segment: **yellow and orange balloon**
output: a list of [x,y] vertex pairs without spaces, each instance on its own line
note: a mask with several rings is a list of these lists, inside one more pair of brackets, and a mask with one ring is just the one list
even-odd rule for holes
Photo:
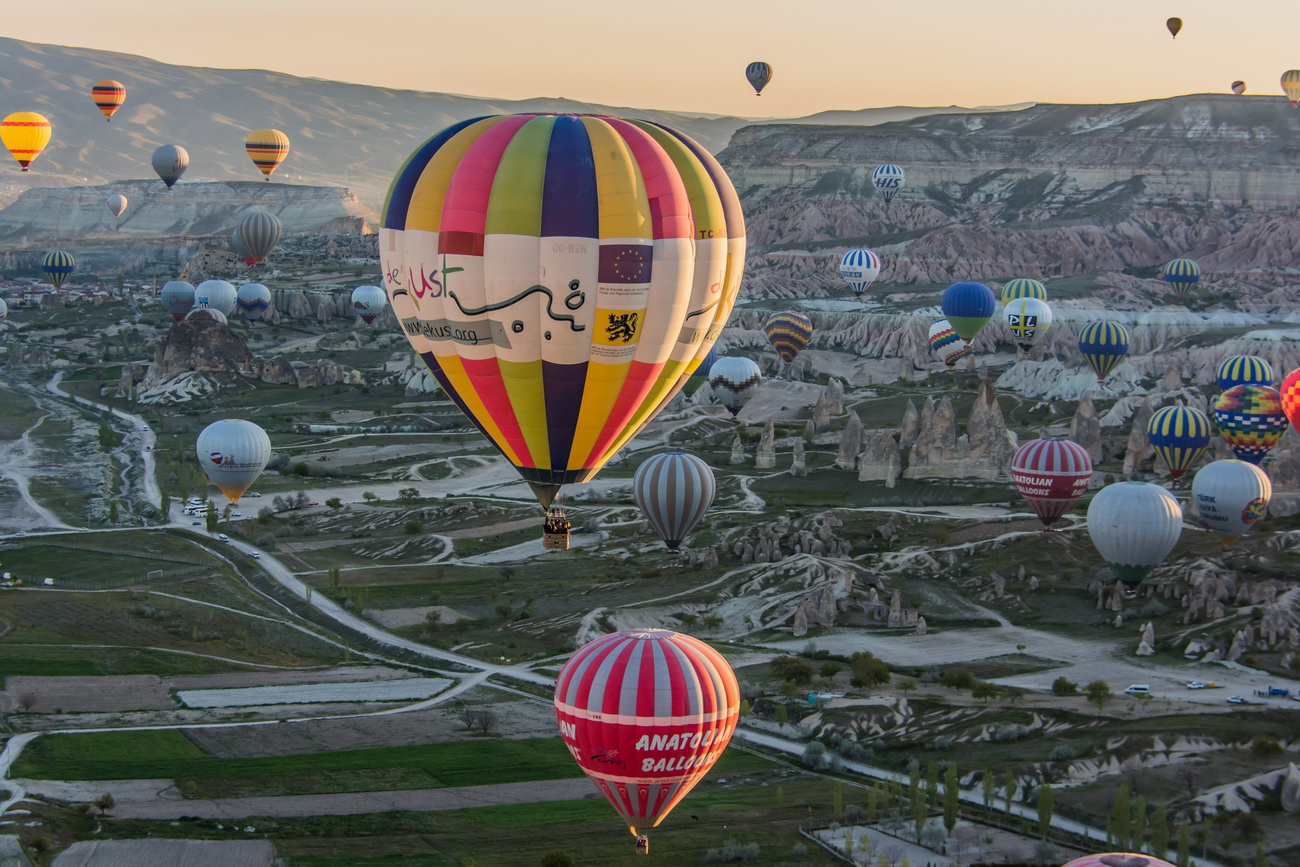
[[245,143],[246,152],[254,164],[264,175],[266,180],[270,181],[270,176],[288,156],[291,142],[286,134],[278,130],[269,128],[254,131],[247,136]]
[[29,166],[49,143],[52,133],[51,125],[47,118],[37,113],[24,111],[10,114],[0,124],[0,140],[21,166],[21,171],[26,172]]
[[106,122],[110,121],[113,114],[118,110],[125,100],[126,90],[124,85],[114,80],[103,80],[92,86],[91,97],[97,108],[104,114]]

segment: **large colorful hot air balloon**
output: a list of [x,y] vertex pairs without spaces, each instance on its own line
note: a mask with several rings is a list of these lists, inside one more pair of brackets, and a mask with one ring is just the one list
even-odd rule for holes
[[264,260],[279,242],[283,231],[283,224],[275,215],[261,211],[254,211],[245,214],[239,221],[232,235],[232,240],[244,262],[250,267]]
[[1082,495],[1087,489],[1092,477],[1092,462],[1087,449],[1067,439],[1053,437],[1032,440],[1020,446],[1013,457],[1011,465],[1013,484],[1050,533],[1051,527]]
[[719,358],[716,344],[692,371],[682,391],[689,395],[693,395],[701,386],[709,381],[709,375],[712,368]]
[[663,538],[671,554],[677,554],[683,540],[699,522],[712,503],[716,492],[716,482],[712,469],[700,458],[680,452],[669,452],[653,456],[638,467],[633,480],[633,495],[638,506],[655,529]]
[[106,205],[109,211],[115,217],[120,217],[124,212],[128,205],[128,199],[124,195],[118,194],[113,194],[106,198]]
[[1073,859],[1062,867],[1175,867],[1171,863],[1155,857],[1130,853],[1104,853]]
[[1045,337],[1051,325],[1053,317],[1051,309],[1044,301],[1031,297],[1024,297],[1008,301],[1004,308],[1004,317],[1006,324],[1019,348],[1027,352]]
[[1183,299],[1200,280],[1200,267],[1195,261],[1185,258],[1170,260],[1162,269],[1162,279],[1173,286],[1176,296]]
[[718,402],[728,409],[733,419],[752,396],[762,379],[761,370],[753,360],[742,356],[727,356],[718,359],[709,369],[708,376],[711,389]]
[[1003,286],[1001,292],[1001,300],[1004,304],[1008,304],[1012,301],[1021,298],[1033,298],[1045,302],[1047,298],[1047,291],[1045,285],[1038,280],[1026,278],[1017,278],[1010,281]]
[[239,287],[236,294],[236,302],[238,309],[250,323],[261,318],[270,305],[272,298],[270,291],[266,286],[258,283],[248,283]]
[[52,133],[51,125],[47,118],[37,113],[23,111],[10,114],[0,124],[0,140],[20,165],[22,172],[27,172],[29,166],[49,143]]
[[199,435],[196,442],[197,458],[208,478],[234,505],[261,474],[270,459],[271,447],[269,437],[261,427],[249,421],[238,419],[226,419],[209,424]]
[[986,284],[972,281],[964,281],[950,285],[942,295],[941,309],[945,317],[959,336],[968,342],[972,341],[989,321],[996,309],[998,299]]
[[187,152],[184,148],[177,145],[168,144],[160,146],[154,150],[151,160],[153,169],[164,182],[169,190],[185,172],[189,164],[189,157]]
[[106,122],[110,121],[113,114],[118,110],[125,100],[126,94],[126,87],[119,82],[112,80],[97,81],[92,87],[91,94],[92,100],[98,109],[104,114]]
[[744,260],[744,225],[738,198],[720,165],[705,149],[681,134],[653,123],[594,116],[517,115],[466,120],[444,130],[419,147],[394,178],[384,209],[379,248],[390,301],[406,335],[446,392],[528,481],[544,506],[551,502],[561,485],[587,481],[679,391],[695,362],[707,354],[725,323],[739,290]]
[[59,289],[76,270],[76,263],[74,257],[65,251],[49,251],[42,257],[41,269],[55,289]]
[[790,364],[807,346],[811,339],[813,327],[810,317],[797,311],[784,311],[769,316],[764,325],[764,330],[770,344],[786,364]]
[[863,249],[853,249],[845,253],[841,260],[839,268],[841,276],[847,281],[855,295],[861,296],[879,275],[881,267],[881,262],[879,258],[874,252]]
[[1181,18],[1176,17],[1172,17],[1167,20],[1166,25],[1173,38],[1176,38],[1183,25]]
[[1148,441],[1158,456],[1167,464],[1172,479],[1179,480],[1200,458],[1211,441],[1211,426],[1208,416],[1196,409],[1180,405],[1158,409],[1152,416],[1148,424]]
[[1281,84],[1283,91],[1293,107],[1300,105],[1300,70],[1293,69],[1285,72],[1281,77]]
[[355,288],[351,295],[351,303],[354,310],[367,325],[372,324],[387,306],[388,302],[387,296],[383,289],[377,286],[365,285]]
[[746,68],[746,78],[755,91],[755,96],[761,96],[761,92],[773,78],[773,70],[770,64],[760,61],[756,61],[748,64]]
[[1127,330],[1120,324],[1107,321],[1099,321],[1088,324],[1081,330],[1078,345],[1086,361],[1096,374],[1099,381],[1104,381],[1111,371],[1127,356],[1129,348],[1129,336]]
[[161,290],[160,297],[163,306],[175,321],[181,321],[194,305],[195,301],[195,287],[187,281],[176,280],[165,283]]
[[905,184],[906,173],[901,166],[894,164],[883,164],[875,167],[872,173],[872,180],[873,184],[885,202],[890,202]]
[[1247,89],[1246,82],[1240,80],[1232,81],[1230,88],[1232,93],[1236,95],[1242,95]]
[[1128,481],[1109,485],[1097,493],[1089,505],[1087,516],[1088,531],[1095,546],[1119,580],[1126,584],[1136,585],[1169,554],[1179,538],[1182,526],[1182,512],[1176,499],[1167,491],[1156,485],[1139,481]]
[[1213,414],[1222,437],[1238,458],[1257,465],[1281,439],[1288,425],[1279,391],[1268,386],[1238,385],[1227,390],[1215,401]]
[[946,366],[950,370],[954,369],[958,360],[971,352],[970,344],[959,336],[946,319],[941,319],[934,322],[929,330],[928,337],[932,350],[936,355]]
[[245,145],[246,152],[254,164],[264,175],[266,180],[270,181],[270,176],[287,157],[290,147],[289,138],[281,131],[274,129],[262,129],[251,132],[246,138]]
[[1284,413],[1293,427],[1300,431],[1300,369],[1295,369],[1283,381],[1279,390],[1279,396]]
[[632,629],[605,635],[578,649],[563,666],[556,680],[554,704],[561,737],[582,770],[622,816],[634,836],[639,828],[656,827],[702,778],[722,754],[737,724],[740,705],[739,685],[727,661],[709,645],[689,636],[662,629]]
[[1216,371],[1217,383],[1221,390],[1226,391],[1237,385],[1253,385],[1272,386],[1274,375],[1270,364],[1264,359],[1255,356],[1239,355],[1230,357],[1221,362]]
[[222,280],[208,280],[200,283],[195,290],[195,303],[197,307],[217,310],[227,317],[232,313],[235,308],[238,296],[235,287],[229,282]]
[[1202,468],[1195,476],[1192,487],[1193,498],[1202,519],[1210,529],[1222,538],[1225,546],[1229,546],[1256,523],[1265,517],[1272,490],[1268,476],[1257,465],[1237,460],[1216,460]]

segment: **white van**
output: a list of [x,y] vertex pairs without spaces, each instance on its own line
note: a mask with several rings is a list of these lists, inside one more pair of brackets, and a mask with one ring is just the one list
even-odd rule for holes
[[1124,690],[1125,694],[1134,695],[1150,695],[1150,689],[1149,685],[1139,684],[1135,684],[1129,686]]

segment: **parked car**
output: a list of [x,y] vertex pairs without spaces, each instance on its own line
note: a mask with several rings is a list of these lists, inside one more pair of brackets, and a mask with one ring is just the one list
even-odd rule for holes
[[250,492],[245,494],[246,497],[253,498],[260,498],[262,495],[259,493],[254,492]]
[[1150,689],[1149,685],[1141,684],[1134,684],[1127,687],[1124,691],[1126,694],[1133,695],[1150,695]]
[[199,521],[193,521],[191,526],[201,526],[203,522]]
[[228,542],[229,540],[228,536],[223,533],[218,535],[218,539],[224,542]]
[[254,559],[256,560],[260,560],[260,553],[255,551],[254,552],[250,552],[250,556]]
[[1206,688],[1206,683],[1198,681],[1194,681],[1187,684],[1187,689],[1195,689],[1197,690]]
[[1231,696],[1227,698],[1227,702],[1235,704],[1244,704],[1246,703],[1245,699],[1240,696]]
[[319,506],[320,504],[319,502],[315,501],[309,501],[307,505],[310,506]]
[[15,536],[19,537],[23,537],[27,535],[26,534],[25,531],[20,530],[15,533]]

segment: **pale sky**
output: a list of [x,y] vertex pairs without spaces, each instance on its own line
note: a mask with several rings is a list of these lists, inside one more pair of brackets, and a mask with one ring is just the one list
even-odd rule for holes
[[[901,105],[997,105],[1024,102],[1120,102],[1199,92],[1227,92],[1233,79],[1245,79],[1251,94],[1280,95],[1279,76],[1300,64],[1300,18],[1284,0],[1083,0],[896,0],[889,2],[814,0],[687,2],[683,0],[368,0],[233,0],[168,3],[151,0],[43,0],[6,16],[4,35],[30,41],[122,51],[182,65],[265,69],[365,84],[501,98],[566,97],[600,104],[749,116],[795,117],[825,110]],[[743,78],[744,67],[754,59],[772,63],[775,78],[757,100]],[[1174,41],[1164,27],[1167,17],[1183,17],[1185,27]]]

